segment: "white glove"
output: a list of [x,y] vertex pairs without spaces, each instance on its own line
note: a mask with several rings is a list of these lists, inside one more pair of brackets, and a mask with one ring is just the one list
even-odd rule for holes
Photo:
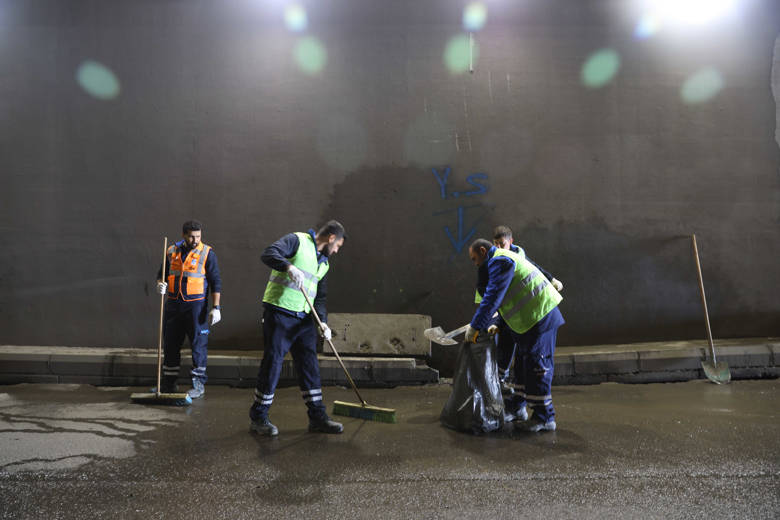
[[475,329],[469,325],[465,333],[465,339],[464,337],[465,342],[476,342],[477,337],[479,332],[477,329]]
[[332,332],[330,328],[327,324],[323,323],[323,326],[322,335],[325,340],[332,340]]
[[210,325],[212,326],[219,322],[221,319],[221,312],[219,309],[213,308],[212,309],[209,314],[210,320]]
[[305,277],[303,271],[291,264],[290,265],[287,271],[288,275],[295,285],[297,289],[303,288]]
[[490,325],[487,330],[488,334],[492,336],[494,336],[497,332],[498,334],[498,326],[494,324],[495,325]]
[[562,282],[561,282],[555,278],[554,277],[551,281],[551,283],[556,290],[559,291],[559,292],[563,290],[563,286]]
[[161,295],[162,295],[166,294],[168,286],[166,282],[157,282],[156,288],[156,292]]

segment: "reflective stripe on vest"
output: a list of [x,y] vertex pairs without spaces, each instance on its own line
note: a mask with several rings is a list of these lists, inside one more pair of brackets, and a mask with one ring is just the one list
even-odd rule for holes
[[176,244],[172,245],[168,250],[169,265],[168,284],[168,297],[173,298],[181,297],[182,301],[195,301],[205,299],[206,295],[206,281],[205,264],[211,247],[201,242],[194,248],[190,250],[185,259],[181,257],[181,248]]
[[[312,302],[317,294],[318,283],[325,275],[329,268],[328,260],[318,263],[316,245],[310,234],[306,233],[295,233],[299,240],[299,247],[294,256],[290,259],[290,263],[299,269],[304,273],[304,288]],[[262,301],[280,307],[296,312],[311,312],[302,293],[295,285],[287,273],[272,269],[264,294]]]
[[513,260],[515,264],[513,278],[499,307],[500,314],[514,332],[523,333],[528,331],[562,301],[562,297],[536,267],[525,259],[522,255],[502,249],[496,249],[494,256],[505,256]]

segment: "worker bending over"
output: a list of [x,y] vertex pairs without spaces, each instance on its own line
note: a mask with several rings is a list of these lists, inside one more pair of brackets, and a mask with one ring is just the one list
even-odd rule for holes
[[524,409],[527,403],[533,411],[533,416],[519,424],[520,428],[529,431],[554,431],[556,427],[554,407],[552,403],[551,388],[554,367],[553,360],[558,327],[565,323],[557,305],[563,300],[559,293],[534,265],[518,253],[496,247],[485,239],[478,239],[469,247],[469,256],[477,267],[487,264],[487,282],[482,300],[466,331],[466,341],[474,342],[479,334],[488,334],[492,315],[498,311],[518,349],[518,355],[523,357],[522,374],[516,374],[516,381],[524,382],[524,390],[512,395],[508,404],[517,409]]

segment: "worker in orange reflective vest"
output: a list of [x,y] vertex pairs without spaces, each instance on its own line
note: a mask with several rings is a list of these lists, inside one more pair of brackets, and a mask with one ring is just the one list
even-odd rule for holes
[[[161,389],[162,393],[175,393],[180,368],[181,348],[185,335],[189,338],[192,348],[192,387],[187,393],[193,399],[202,397],[205,392],[208,335],[211,327],[221,320],[221,282],[216,254],[211,247],[201,242],[202,223],[192,220],[184,223],[182,229],[183,239],[170,246],[167,251],[164,278],[162,272],[158,271],[157,290],[158,294],[167,294],[164,316],[164,356]],[[213,298],[212,310],[207,313],[209,288]]]

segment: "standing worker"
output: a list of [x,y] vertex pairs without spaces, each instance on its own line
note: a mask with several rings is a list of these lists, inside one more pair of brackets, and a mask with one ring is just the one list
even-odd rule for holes
[[558,328],[565,323],[558,307],[562,298],[558,292],[533,264],[517,253],[496,247],[485,239],[478,239],[469,247],[469,257],[478,268],[487,262],[488,278],[483,298],[466,331],[466,341],[474,342],[479,334],[488,334],[491,316],[498,311],[518,349],[518,354],[524,357],[523,374],[515,376],[524,381],[525,389],[510,397],[511,403],[519,409],[524,408],[527,402],[533,410],[533,416],[519,424],[520,428],[529,431],[554,431],[556,427],[554,407],[552,403],[551,386],[554,368],[553,359]]
[[278,436],[278,428],[270,422],[268,416],[286,353],[291,352],[303,399],[308,409],[309,431],[334,434],[343,432],[343,425],[330,419],[323,404],[319,366],[316,352],[317,336],[314,319],[308,314],[312,311],[300,289],[306,290],[313,306],[324,326],[323,336],[331,340],[331,329],[327,326],[326,297],[327,291],[326,274],[329,268],[329,257],[337,253],[346,238],[344,226],[332,219],[315,233],[311,228],[307,233],[300,232],[287,234],[266,248],[261,257],[262,261],[272,269],[263,298],[264,309],[263,322],[264,353],[259,370],[254,402],[250,408],[251,430],[263,435]]
[[[182,228],[183,240],[173,244],[167,249],[164,282],[162,272],[158,271],[157,293],[167,295],[164,314],[164,350],[163,375],[160,389],[162,393],[175,393],[180,366],[181,348],[185,336],[189,337],[192,348],[192,388],[186,393],[193,399],[202,397],[205,392],[208,335],[211,327],[221,320],[221,281],[216,254],[211,247],[201,242],[202,224],[194,219],[184,223]],[[213,298],[212,310],[207,313],[209,287]]]
[[[499,378],[502,382],[502,387],[506,387],[505,383],[510,374],[510,370],[514,360],[516,373],[518,376],[524,373],[522,364],[524,360],[520,355],[515,362],[517,347],[510,333],[508,332],[506,322],[500,317],[496,319],[497,333],[497,354],[496,358]],[[563,291],[563,284],[525,254],[524,250],[513,242],[512,230],[508,226],[500,225],[494,229],[493,238],[493,244],[500,248],[509,250],[522,256],[539,270],[558,292]],[[505,421],[510,422],[517,420],[527,420],[527,413],[524,405],[518,408],[511,398],[506,407]],[[480,267],[480,275],[486,285],[487,275],[487,262]],[[516,382],[519,386],[518,390],[524,391],[521,377],[516,377]],[[510,394],[513,390],[507,389]]]

